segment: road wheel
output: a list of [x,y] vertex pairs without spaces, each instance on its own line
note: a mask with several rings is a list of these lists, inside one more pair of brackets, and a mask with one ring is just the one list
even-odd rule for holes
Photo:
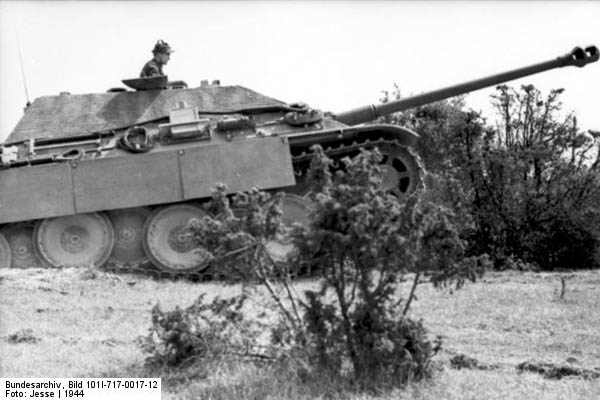
[[11,268],[18,268],[22,269],[27,268],[41,268],[46,266],[37,254],[34,248],[33,236],[34,228],[32,223],[18,223],[4,228],[1,233],[5,238],[10,250],[10,262]]
[[144,226],[151,212],[148,208],[141,207],[137,208],[132,208],[109,211],[108,216],[112,224],[115,236],[115,241],[113,249],[108,261],[119,267],[124,267],[141,268],[150,261],[143,247],[144,230]]
[[422,169],[418,159],[410,150],[403,146],[394,144],[385,144],[378,147],[383,157],[382,161],[380,165],[383,171],[383,180],[382,185],[398,198],[402,198],[414,192],[422,183]]
[[8,241],[5,238],[0,232],[0,268],[10,268],[11,266],[11,253]]
[[189,273],[201,271],[209,266],[209,254],[195,244],[190,232],[186,228],[191,219],[203,219],[207,214],[198,206],[187,204],[176,204],[157,209],[149,217],[144,228],[144,239],[143,243],[146,253],[155,266],[163,271],[175,273]]
[[34,235],[36,248],[44,261],[55,267],[85,267],[92,266],[101,267],[108,259],[114,246],[114,232],[108,217],[101,213],[90,213],[45,219],[36,224]]

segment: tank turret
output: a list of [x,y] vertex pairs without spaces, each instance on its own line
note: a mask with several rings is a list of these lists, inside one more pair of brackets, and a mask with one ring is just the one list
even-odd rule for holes
[[108,264],[117,268],[154,268],[171,273],[196,273],[208,267],[208,261],[194,247],[184,229],[190,218],[202,218],[208,211],[204,206],[216,182],[226,183],[230,194],[258,187],[265,190],[286,192],[281,203],[285,221],[304,222],[308,208],[306,174],[312,156],[311,145],[320,144],[327,155],[335,159],[356,154],[363,148],[378,148],[382,154],[383,185],[399,198],[416,189],[421,179],[420,161],[411,149],[418,142],[418,134],[400,126],[385,124],[363,124],[385,115],[551,69],[572,65],[581,67],[598,59],[598,48],[590,46],[546,62],[376,106],[368,106],[336,114],[326,113],[301,103],[286,103],[241,86],[221,86],[218,80],[191,89],[183,81],[169,81],[167,77],[122,80],[132,90],[117,88],[102,93],[80,94],[63,93],[38,98],[29,106],[6,142],[0,145],[0,267],[84,267]]

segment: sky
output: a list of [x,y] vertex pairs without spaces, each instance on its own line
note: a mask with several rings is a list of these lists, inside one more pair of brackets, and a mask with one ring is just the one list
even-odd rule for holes
[[[600,45],[600,1],[485,1],[481,2],[437,1],[428,2],[396,1],[233,1],[229,2],[193,1],[0,1],[0,142],[6,138],[21,117],[28,96],[31,101],[38,97],[67,91],[73,94],[105,92],[109,88],[123,86],[121,79],[137,77],[144,63],[152,57],[151,51],[158,38],[166,41],[176,50],[165,70],[171,80],[185,80],[190,87],[199,87],[201,80],[219,79],[222,85],[241,85],[286,102],[301,101],[321,110],[337,112],[380,101],[383,90],[391,90],[397,83],[403,97],[554,58],[568,52],[575,46]],[[565,112],[572,111],[577,115],[580,128],[600,130],[600,66],[599,62],[581,69],[569,67],[514,81],[510,85],[533,84],[545,93],[554,88],[567,89],[562,97]],[[490,105],[491,89],[483,89],[466,97],[468,107],[481,111],[492,121],[494,115]]]

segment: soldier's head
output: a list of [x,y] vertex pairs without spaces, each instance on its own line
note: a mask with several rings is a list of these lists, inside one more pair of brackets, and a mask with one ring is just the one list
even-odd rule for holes
[[171,47],[167,43],[162,40],[158,40],[155,45],[152,51],[154,55],[154,59],[158,62],[162,64],[167,64],[170,58],[170,54],[174,52]]

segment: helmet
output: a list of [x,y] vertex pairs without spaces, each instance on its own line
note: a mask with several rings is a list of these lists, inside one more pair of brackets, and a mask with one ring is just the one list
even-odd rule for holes
[[170,47],[168,43],[167,43],[162,40],[158,40],[155,45],[153,51],[152,49],[153,54],[161,53],[165,53],[169,54],[174,52],[174,50]]

